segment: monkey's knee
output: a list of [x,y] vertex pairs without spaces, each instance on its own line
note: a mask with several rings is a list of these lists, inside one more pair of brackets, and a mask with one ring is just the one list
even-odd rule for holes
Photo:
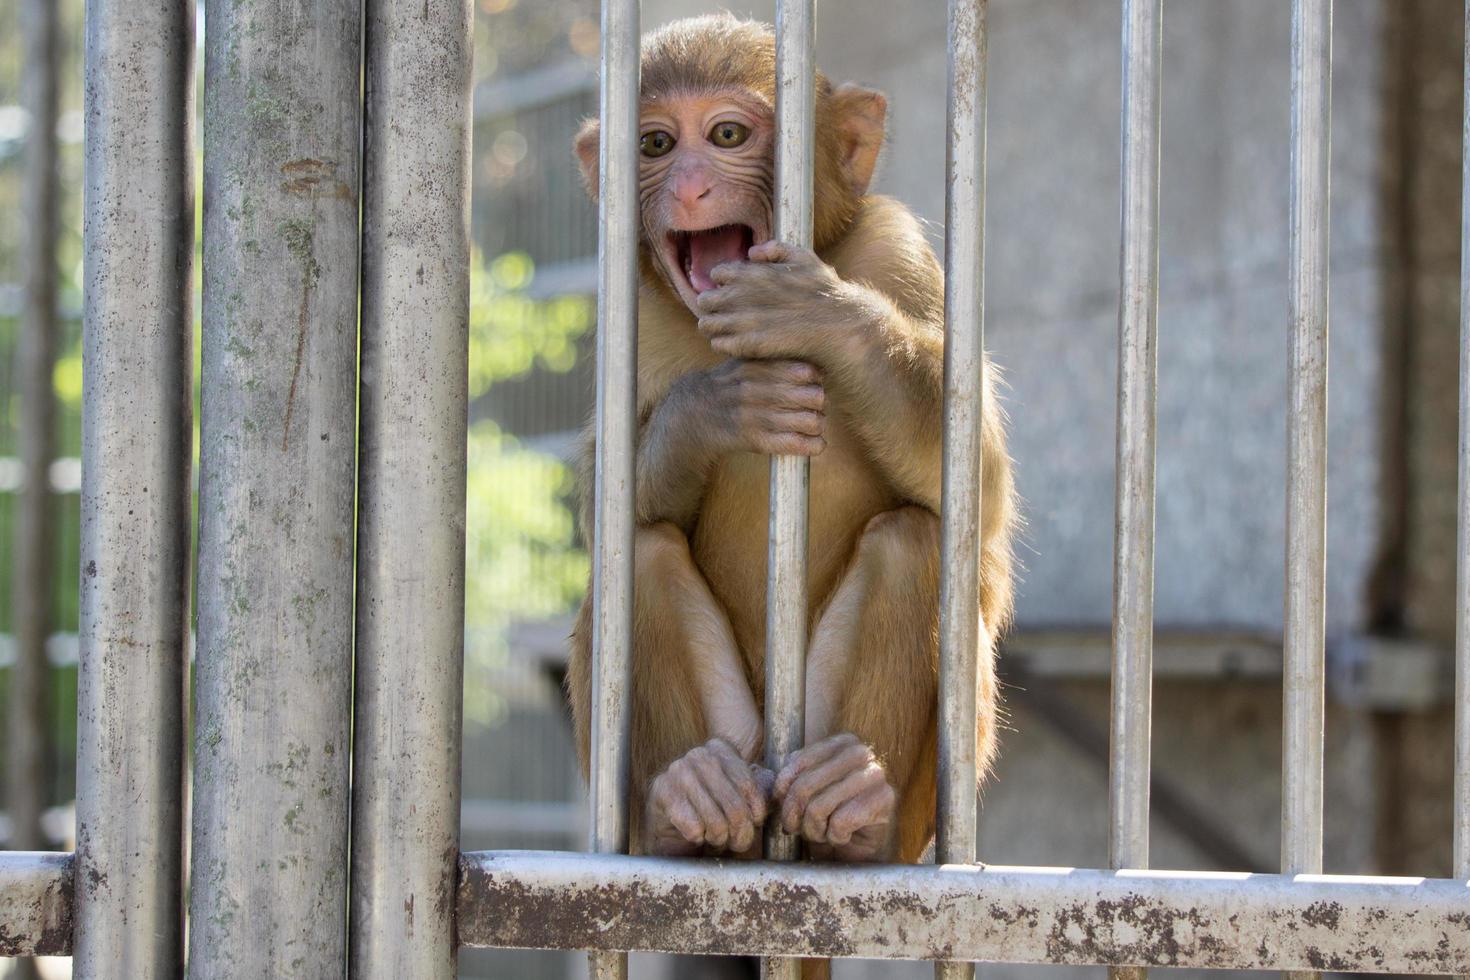
[[886,571],[907,568],[917,571],[937,566],[940,530],[938,517],[927,508],[909,505],[878,513],[867,521],[858,545],[859,555],[866,560],[876,560]]

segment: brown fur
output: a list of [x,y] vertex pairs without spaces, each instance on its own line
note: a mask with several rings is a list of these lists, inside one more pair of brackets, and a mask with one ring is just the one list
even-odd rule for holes
[[[916,861],[932,835],[935,796],[939,539],[943,370],[943,274],[914,216],[897,201],[864,193],[868,177],[843,164],[857,151],[878,149],[863,118],[882,120],[882,96],[817,79],[816,252],[844,281],[868,287],[885,323],[879,342],[881,364],[826,377],[826,449],[811,460],[808,562],[813,636],[827,628],[852,650],[840,691],[834,731],[850,731],[874,749],[899,795],[897,854],[904,861]],[[632,813],[635,849],[648,783],[679,757],[711,736],[692,685],[711,635],[699,623],[726,617],[758,705],[763,697],[769,459],[743,451],[714,461],[692,517],[676,524],[642,493],[638,500],[633,667]],[[723,16],[678,22],[645,39],[642,71],[644,104],[687,91],[739,87],[773,102],[774,42],[769,28]],[[1011,612],[1011,533],[1015,514],[1002,417],[988,364],[984,384],[981,609],[988,639],[979,661],[977,757],[987,766],[993,754],[996,707],[993,647]],[[649,421],[679,379],[722,362],[697,327],[695,316],[648,263],[646,242],[638,328],[639,461],[655,448],[647,436]],[[584,771],[588,763],[591,689],[591,600],[586,600],[574,629],[568,688]],[[844,582],[860,597],[857,616],[823,618]],[[592,431],[589,426],[583,453],[584,528],[590,515]],[[595,161],[595,123],[578,136],[578,153]]]

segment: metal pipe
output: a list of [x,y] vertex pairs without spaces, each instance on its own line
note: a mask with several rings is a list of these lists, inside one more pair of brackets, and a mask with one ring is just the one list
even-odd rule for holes
[[358,331],[361,8],[360,0],[317,0],[306,17],[296,5],[207,0],[202,402],[198,638],[189,946],[190,975],[341,979],[346,965],[349,735],[351,706]]
[[[601,16],[601,69],[599,165],[599,254],[596,415],[597,423],[594,507],[591,767],[590,771],[591,851],[605,854],[625,854],[629,841],[630,719],[635,477],[639,223],[638,218],[640,50],[640,0],[603,0]],[[588,959],[593,980],[622,980],[628,975],[625,955],[593,952]]]
[[513,851],[467,853],[462,859],[458,904],[461,942],[465,945],[642,950],[723,955],[761,954],[908,959],[955,958],[1024,964],[1093,965],[1108,964],[1219,969],[1321,969],[1358,972],[1463,973],[1470,969],[1470,931],[1465,926],[1466,882],[1411,878],[1151,871],[1107,871],[1041,867],[777,864]]
[[[977,811],[977,674],[980,645],[988,642],[979,609],[980,577],[982,430],[984,411],[984,220],[986,176],[987,0],[950,0],[948,24],[948,125],[945,248],[945,400],[941,519],[940,682],[936,859],[943,864],[972,864],[976,858]],[[937,963],[935,975],[943,980],[966,980],[975,976],[972,963]]]
[[[75,856],[70,853],[15,851],[0,852],[0,957],[62,956],[73,955],[74,884],[77,878]],[[91,972],[93,976],[116,975]]]
[[[1155,458],[1157,362],[1159,160],[1161,143],[1162,0],[1122,0],[1121,218],[1114,569],[1109,787],[1109,847],[1111,868],[1146,868],[1149,862],[1150,777],[1155,509]],[[1143,969],[1113,968],[1113,980],[1143,980]]]
[[1455,716],[1455,741],[1456,763],[1454,794],[1453,864],[1455,877],[1470,878],[1470,0],[1465,5],[1465,51],[1462,158],[1462,216],[1460,314],[1459,466],[1458,485],[1456,629]]
[[456,973],[453,895],[459,846],[464,624],[469,229],[471,6],[467,0],[423,6],[418,0],[368,0],[365,17],[365,103],[357,591],[349,975],[364,980],[452,980]]
[[83,385],[77,784],[76,945],[73,968],[77,977],[177,978],[183,966],[183,839],[191,520],[194,197],[194,4],[177,0],[90,0],[86,10]]
[[1326,440],[1328,293],[1331,0],[1294,0],[1292,51],[1293,92],[1291,157],[1289,386],[1286,628],[1284,654],[1285,705],[1282,860],[1284,873],[1318,873],[1321,865],[1323,703],[1324,689]]
[[35,851],[50,846],[41,823],[51,790],[50,674],[45,645],[52,628],[53,555],[58,550],[56,514],[48,474],[55,454],[56,398],[51,378],[61,340],[57,306],[59,174],[56,130],[60,68],[60,12],[54,0],[24,0],[19,9],[25,50],[22,59],[23,102],[30,121],[26,137],[21,186],[24,282],[24,301],[15,348],[14,383],[19,399],[17,446],[23,476],[12,517],[10,594],[15,654],[6,693],[5,802],[11,826],[10,847]]
[[1288,428],[1282,799],[1282,870],[1285,875],[1320,873],[1322,866],[1324,712],[1327,405],[1329,286],[1329,226],[1332,0],[1293,0],[1290,218],[1289,223],[1289,419]]
[[[778,771],[783,759],[803,745],[804,734],[807,621],[807,524],[809,459],[797,456],[775,456],[771,460],[766,619],[765,686],[765,765]],[[815,90],[815,0],[779,0],[776,13],[776,121],[774,234],[778,240],[803,248],[812,247]],[[799,854],[799,838],[783,833],[778,820],[766,824],[765,855],[770,860],[793,861]],[[762,961],[760,974],[767,980],[799,980],[802,966],[794,960]]]

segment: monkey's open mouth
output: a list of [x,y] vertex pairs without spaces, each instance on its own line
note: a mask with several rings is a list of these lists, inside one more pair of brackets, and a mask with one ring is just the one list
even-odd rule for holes
[[746,260],[748,251],[754,244],[754,229],[742,224],[728,224],[714,228],[696,231],[671,231],[668,235],[679,268],[696,295],[716,287],[710,276],[712,269],[723,262]]

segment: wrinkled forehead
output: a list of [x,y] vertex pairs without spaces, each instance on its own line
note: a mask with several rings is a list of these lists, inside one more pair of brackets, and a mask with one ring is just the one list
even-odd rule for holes
[[658,91],[641,95],[640,102],[640,114],[702,112],[733,105],[757,117],[770,116],[774,111],[773,100],[765,93],[741,86],[718,85],[714,86],[687,86],[672,90]]

